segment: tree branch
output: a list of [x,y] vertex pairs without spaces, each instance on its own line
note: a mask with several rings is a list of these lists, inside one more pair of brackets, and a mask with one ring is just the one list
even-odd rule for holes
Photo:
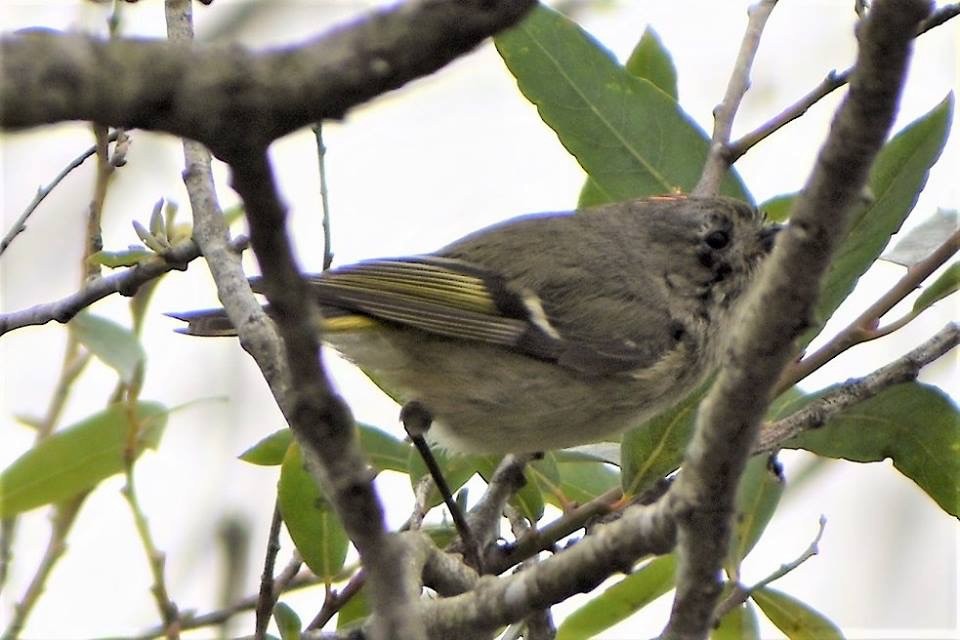
[[431,638],[452,638],[464,630],[489,631],[518,620],[578,593],[590,591],[613,573],[630,570],[638,559],[648,554],[666,553],[673,547],[675,531],[669,501],[665,500],[650,506],[635,505],[625,510],[621,519],[597,528],[596,532],[559,554],[519,573],[497,579],[482,579],[471,592],[422,604],[423,620]]
[[298,45],[256,53],[232,45],[184,47],[175,43],[138,39],[118,39],[106,42],[91,37],[37,30],[4,37],[0,44],[0,127],[16,129],[71,120],[87,120],[119,127],[159,130],[203,142],[218,155],[231,155],[239,149],[264,146],[287,133],[325,119],[342,117],[350,108],[436,70],[479,45],[485,38],[516,22],[536,3],[532,0],[424,0],[397,5]]
[[960,325],[951,322],[923,344],[891,363],[862,378],[847,381],[793,414],[764,427],[753,450],[754,454],[772,452],[781,447],[783,443],[804,431],[822,426],[838,413],[870,398],[891,386],[915,380],[923,367],[944,355],[960,343]]
[[699,181],[692,191],[693,195],[715,195],[732,162],[728,157],[727,148],[732,130],[733,122],[740,104],[750,84],[749,77],[751,69],[765,24],[776,4],[777,0],[761,0],[748,10],[749,20],[733,70],[722,102],[714,109],[715,123],[711,146]]
[[[185,240],[171,248],[168,252],[147,259],[137,265],[111,275],[90,282],[76,293],[56,301],[37,305],[29,308],[0,315],[0,336],[10,331],[27,326],[43,325],[51,321],[66,323],[82,310],[99,300],[116,293],[126,296],[133,296],[140,286],[172,270],[185,270],[189,262],[200,256],[200,249],[193,240]],[[246,246],[247,238],[240,237],[230,243],[228,251],[239,253]]]
[[694,436],[686,451],[682,473],[666,496],[674,498],[678,532],[677,588],[671,618],[663,635],[672,638],[703,638],[707,634],[721,586],[719,578],[722,559],[726,552],[737,484],[780,373],[794,354],[794,341],[811,322],[814,306],[835,245],[846,229],[850,206],[863,186],[871,164],[892,125],[916,27],[930,12],[930,2],[878,0],[858,29],[860,49],[849,92],[834,118],[829,136],[818,157],[817,164],[793,210],[790,224],[782,233],[742,311],[740,321],[716,381],[699,409]]
[[[759,127],[727,145],[726,154],[728,162],[732,164],[754,146],[784,126],[804,115],[810,107],[835,90],[847,84],[853,69],[852,67],[840,72],[830,71],[822,82],[792,105]],[[938,9],[918,26],[916,33],[917,37],[944,23],[960,14],[960,3],[955,3]]]

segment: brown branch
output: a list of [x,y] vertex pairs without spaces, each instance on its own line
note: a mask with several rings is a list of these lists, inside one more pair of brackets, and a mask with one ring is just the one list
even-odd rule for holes
[[[92,145],[68,164],[48,185],[40,187],[34,197],[11,227],[7,233],[0,242],[0,256],[4,253],[16,236],[26,230],[26,222],[41,203],[69,173],[80,166],[89,158],[97,153],[98,145]],[[123,132],[113,130],[107,137],[107,142],[115,142]]]
[[[838,333],[819,349],[785,370],[778,386],[778,392],[784,391],[805,378],[843,352],[858,344],[881,337],[903,326],[906,322],[896,321],[880,329],[875,328],[880,319],[960,250],[960,231],[956,231],[927,257],[909,267],[903,277],[846,327]],[[909,313],[904,319],[912,319]]]
[[[837,89],[847,84],[853,69],[852,67],[840,72],[834,71],[829,72],[822,82],[792,105],[753,131],[746,134],[727,146],[726,157],[731,165],[754,146],[784,126],[804,115],[812,106]],[[960,2],[941,7],[919,25],[915,36],[919,36],[930,30],[941,25],[960,14]]]
[[836,245],[845,230],[852,203],[864,185],[870,167],[893,122],[916,27],[930,12],[930,3],[922,0],[878,0],[858,30],[860,49],[849,92],[834,118],[828,139],[818,155],[817,164],[793,210],[790,225],[779,235],[776,247],[746,301],[719,374],[707,397],[700,405],[695,432],[685,454],[683,472],[668,493],[678,527],[677,587],[672,612],[664,636],[672,638],[705,638],[721,588],[719,579],[722,560],[726,553],[737,484],[782,369],[793,355],[794,341],[811,322],[822,279]]
[[494,580],[489,578],[479,581],[474,589],[461,595],[425,602],[422,606],[424,622],[431,638],[453,638],[466,630],[483,633],[520,620],[531,614],[578,593],[591,591],[614,572],[630,570],[638,559],[648,554],[666,553],[673,547],[675,531],[669,504],[661,502],[651,506],[632,506],[625,510],[621,519],[597,528],[596,532],[559,554],[549,558],[522,572]]
[[777,0],[761,0],[748,10],[749,20],[733,70],[723,100],[714,110],[715,122],[710,149],[699,181],[692,191],[693,195],[714,195],[719,192],[720,185],[732,162],[728,157],[726,149],[729,142],[733,124],[739,106],[750,84],[749,76],[765,24],[776,4]]
[[753,131],[730,143],[726,150],[726,156],[731,164],[741,157],[752,147],[784,126],[804,115],[812,106],[838,88],[848,83],[852,68],[842,72],[830,71],[822,82],[788,108]]
[[829,391],[824,395],[793,414],[764,427],[753,450],[753,454],[773,452],[789,439],[807,430],[822,426],[838,413],[870,398],[891,386],[915,380],[923,367],[944,355],[960,343],[960,326],[956,323],[950,323],[923,344],[891,363],[862,378],[850,380]]
[[[200,256],[200,250],[194,241],[187,240],[179,243],[162,255],[158,255],[145,260],[139,264],[112,275],[103,277],[89,283],[76,293],[56,301],[37,305],[23,310],[0,314],[0,336],[10,331],[28,326],[42,325],[52,321],[66,323],[78,313],[99,300],[113,294],[128,296],[134,295],[140,286],[172,270],[185,270],[189,262]],[[230,244],[230,251],[239,253],[246,245],[246,238],[239,238]]]
[[219,155],[230,155],[238,149],[264,146],[287,133],[325,119],[342,117],[350,108],[436,70],[479,45],[485,38],[516,22],[536,3],[532,0],[420,0],[382,10],[299,45],[255,53],[233,45],[184,47],[177,43],[139,39],[118,39],[108,42],[85,36],[36,30],[3,37],[0,46],[0,128],[16,129],[71,120],[87,120],[119,127],[160,130],[205,143]]

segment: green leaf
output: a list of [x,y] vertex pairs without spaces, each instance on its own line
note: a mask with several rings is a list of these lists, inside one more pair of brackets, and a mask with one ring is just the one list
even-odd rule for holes
[[797,194],[791,193],[776,196],[760,204],[757,208],[765,214],[765,218],[771,222],[782,223],[786,222],[790,213]]
[[78,340],[104,363],[116,370],[122,381],[127,384],[132,383],[138,367],[145,361],[145,354],[139,341],[133,332],[111,320],[82,311],[69,322],[69,326]]
[[147,259],[155,257],[155,253],[141,246],[134,246],[126,250],[114,252],[108,251],[99,251],[93,254],[88,258],[88,262],[92,264],[97,264],[111,268],[135,266]]
[[0,518],[5,518],[46,504],[57,503],[92,489],[103,480],[125,470],[127,446],[132,444],[133,457],[137,457],[147,448],[155,449],[158,445],[169,412],[162,404],[151,402],[140,402],[133,405],[118,404],[59,431],[42,441],[11,463],[0,475]]
[[821,614],[798,600],[784,593],[770,588],[765,587],[755,590],[751,595],[752,600],[756,603],[771,622],[786,635],[789,640],[830,640],[843,638],[841,631],[829,620]]
[[273,610],[273,616],[278,628],[281,640],[299,640],[301,636],[302,624],[300,618],[290,606],[282,602],[277,602]]
[[[529,465],[525,465],[524,474],[525,481],[523,486],[519,488],[509,500],[510,504],[519,510],[521,514],[533,522],[537,522],[543,515],[545,506],[543,495],[530,470]],[[504,457],[496,455],[477,456],[477,470],[483,479],[488,482]]]
[[[613,56],[575,23],[558,13],[541,5],[533,9],[520,24],[495,36],[495,45],[510,71],[517,79],[520,92],[536,105],[543,121],[556,132],[562,144],[578,161],[595,183],[597,190],[593,204],[659,194],[690,191],[697,181],[709,147],[709,138],[671,97],[649,81],[632,76]],[[721,192],[748,200],[745,188],[732,172],[722,184]]]
[[372,465],[379,471],[390,470],[407,473],[409,457],[414,450],[412,446],[375,427],[364,424],[357,424],[360,446],[369,457]]
[[300,447],[294,443],[288,450],[282,464],[278,489],[278,504],[282,518],[297,549],[312,572],[330,584],[344,565],[348,547],[348,538],[331,505],[322,494],[305,466]]
[[934,387],[912,382],[889,387],[873,397],[843,412],[818,429],[807,431],[783,444],[784,448],[805,449],[822,456],[845,459],[857,462],[874,462],[891,458],[895,467],[919,486],[946,511],[956,517],[960,517],[960,413],[948,396]]
[[755,545],[772,517],[784,490],[784,484],[776,469],[770,469],[769,456],[755,456],[749,461],[741,478],[736,499],[736,518],[730,541],[730,548],[725,563],[727,574],[734,579],[739,579],[739,567],[741,562]]
[[948,136],[953,104],[952,96],[948,96],[937,107],[905,128],[883,147],[872,166],[868,183],[874,200],[856,215],[844,241],[839,247],[826,277],[815,315],[815,328],[808,332],[802,344],[808,343],[853,289],[860,277],[875,261],[912,210],[925,183],[930,169],[939,156]]
[[665,47],[656,31],[648,26],[642,35],[640,40],[630,55],[625,65],[626,71],[635,77],[647,80],[674,100],[678,102],[677,72],[670,53]]
[[676,564],[674,555],[667,555],[653,559],[642,567],[619,582],[606,589],[603,593],[575,611],[557,629],[556,640],[579,640],[593,637],[597,634],[624,620],[648,604],[673,589]]
[[532,476],[539,486],[547,502],[564,510],[574,504],[583,504],[600,496],[620,485],[619,475],[609,464],[587,458],[564,457],[568,452],[555,452],[557,456],[553,463],[553,469],[545,470],[534,463]]
[[952,294],[960,288],[960,262],[956,262],[949,267],[938,277],[936,281],[924,289],[915,301],[912,312],[916,314],[921,312],[938,301]]
[[[390,469],[395,471],[406,472],[410,446],[375,427],[363,424],[357,424],[360,446],[369,457],[372,465],[378,470]],[[252,464],[268,466],[280,465],[293,438],[292,433],[289,429],[285,428],[270,434],[242,453],[238,458]]]
[[281,464],[293,439],[292,432],[287,428],[282,428],[265,437],[249,448],[240,455],[239,459],[252,464],[264,466],[275,466]]
[[676,406],[650,419],[642,425],[625,433],[621,442],[622,485],[626,496],[636,495],[679,467],[686,445],[693,431],[698,405],[710,387],[708,381]]
[[[453,454],[448,454],[439,449],[433,449],[432,451],[450,489],[454,493],[462,486],[476,473],[478,464],[476,456]],[[419,454],[412,446],[407,461],[410,476],[411,486],[414,490],[422,477],[429,474],[427,468]],[[443,499],[434,485],[428,497],[427,506],[431,508],[440,504]]]
[[758,618],[754,606],[749,601],[732,609],[720,619],[717,625],[710,633],[710,640],[759,640],[760,635]]
[[371,613],[367,596],[367,591],[365,587],[361,587],[346,603],[338,612],[336,627],[337,631],[348,629],[354,627],[358,627],[366,618]]

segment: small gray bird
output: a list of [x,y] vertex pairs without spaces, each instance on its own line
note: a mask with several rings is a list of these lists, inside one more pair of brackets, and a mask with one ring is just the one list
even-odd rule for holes
[[[611,204],[575,212],[549,213],[518,217],[471,234],[432,254],[366,261],[307,276],[324,318],[323,340],[365,371],[377,384],[405,402],[418,401],[434,419],[428,438],[453,451],[475,453],[531,452],[579,445],[616,435],[680,401],[714,369],[726,343],[737,306],[780,227],[765,224],[756,208],[726,197],[665,196]],[[222,309],[170,315],[190,323],[184,333],[203,336],[235,334]]]

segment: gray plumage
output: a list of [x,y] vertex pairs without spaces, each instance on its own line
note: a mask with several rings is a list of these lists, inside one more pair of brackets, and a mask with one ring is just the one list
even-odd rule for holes
[[[435,419],[428,437],[451,450],[469,452],[525,452],[573,446],[617,435],[681,400],[712,371],[726,343],[736,306],[772,243],[776,226],[765,226],[756,209],[733,199],[672,196],[617,203],[583,211],[524,216],[478,231],[430,255],[356,263],[310,277],[325,317],[357,315],[379,320],[363,329],[326,331],[323,338],[401,400],[422,402]],[[187,333],[210,336],[227,334],[222,312],[208,311],[176,315],[190,322]]]

